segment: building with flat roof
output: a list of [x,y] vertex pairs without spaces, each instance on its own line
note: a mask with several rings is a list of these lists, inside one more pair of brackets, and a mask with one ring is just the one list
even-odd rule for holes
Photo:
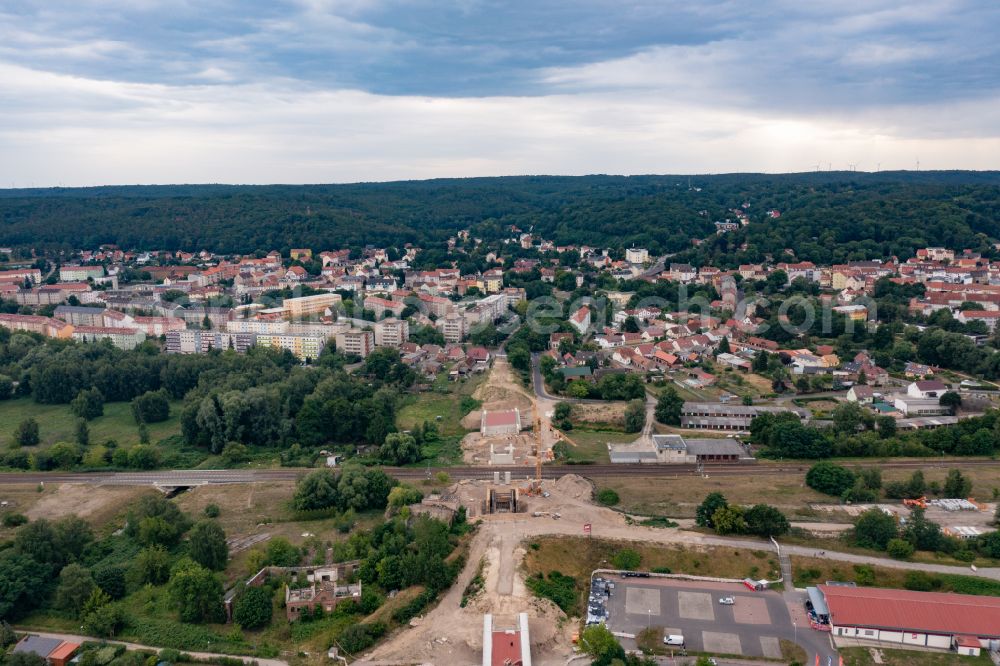
[[950,414],[951,407],[940,405],[940,398],[925,398],[913,397],[909,395],[901,395],[896,397],[893,404],[895,408],[904,414],[909,417],[922,417],[943,415]]
[[439,319],[437,325],[441,331],[446,342],[453,343],[458,343],[465,339],[467,331],[467,323],[465,318],[457,313],[453,312],[447,314]]
[[290,324],[288,321],[282,319],[278,320],[240,319],[236,319],[226,322],[226,330],[231,333],[276,334],[282,334],[288,332]]
[[318,336],[290,334],[259,334],[255,336],[255,346],[288,350],[297,358],[301,360],[314,360],[318,358],[324,348],[326,339]]
[[407,321],[394,318],[389,318],[379,321],[374,325],[375,345],[378,347],[389,347],[400,348],[409,338],[409,326]]
[[374,334],[371,330],[356,329],[352,329],[339,334],[336,338],[337,349],[343,353],[349,355],[355,355],[364,358],[368,356],[375,348]]
[[830,585],[821,585],[817,588],[828,611],[833,639],[855,639],[900,644],[907,646],[957,650],[966,647],[964,654],[978,655],[979,648],[1000,649],[1000,598],[995,597],[933,592],[919,592],[906,590]]
[[499,627],[493,616],[489,614],[484,615],[483,636],[483,653],[482,666],[531,666],[530,637],[527,612],[518,613],[516,624],[511,627]]
[[679,464],[729,463],[754,460],[748,451],[736,440],[732,438],[699,439],[687,438],[674,434],[653,435],[651,442],[643,438],[631,444],[608,444],[609,459],[612,463],[625,464],[648,463]]
[[166,353],[206,353],[212,349],[225,350],[231,349],[239,353],[244,353],[255,344],[255,335],[251,333],[227,333],[205,330],[173,330],[166,333]]

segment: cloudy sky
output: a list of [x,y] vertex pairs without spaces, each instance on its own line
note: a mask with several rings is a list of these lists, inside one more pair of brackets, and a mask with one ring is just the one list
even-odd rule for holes
[[507,174],[680,173],[833,169],[965,168],[1000,169],[1000,4],[975,0],[508,0],[4,0],[0,5],[0,187],[173,182],[302,183]]

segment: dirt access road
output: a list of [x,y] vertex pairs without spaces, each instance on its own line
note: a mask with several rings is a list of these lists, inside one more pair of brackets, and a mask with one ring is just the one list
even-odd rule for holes
[[[543,482],[550,498],[531,498],[530,511],[542,510],[562,514],[559,520],[527,514],[488,515],[481,523],[471,545],[468,563],[456,582],[438,605],[410,627],[397,633],[358,663],[368,664],[473,664],[481,661],[483,613],[492,613],[500,619],[524,611],[529,613],[533,662],[545,666],[565,663],[572,654],[570,637],[577,626],[550,602],[534,598],[525,587],[521,572],[525,542],[537,537],[555,535],[580,536],[584,522],[592,524],[592,534],[599,538],[685,546],[690,548],[725,546],[758,550],[774,548],[769,542],[744,538],[733,539],[675,529],[660,529],[627,524],[624,514],[591,504],[591,484],[581,477],[565,476],[556,481]],[[826,559],[860,564],[977,576],[1000,580],[1000,569],[980,569],[976,574],[963,567],[899,561],[867,556],[826,551]],[[480,562],[484,563],[485,589],[463,608],[460,604],[464,590],[479,570]],[[782,546],[782,555],[814,556],[814,548]]]
[[[544,460],[550,459],[550,452],[558,438],[551,428],[551,419],[556,401],[534,395],[525,389],[505,357],[496,357],[486,378],[472,396],[482,402],[482,409],[490,411],[516,408],[520,410],[523,430],[520,436],[513,438],[505,436],[495,437],[483,437],[476,433],[471,433],[462,440],[464,462],[473,465],[488,465],[490,444],[495,445],[498,451],[505,450],[508,445],[513,444],[516,464],[535,464],[533,452],[538,436],[534,433],[535,417],[537,413],[541,426],[541,454]],[[479,427],[479,411],[466,415],[462,425],[470,429]]]

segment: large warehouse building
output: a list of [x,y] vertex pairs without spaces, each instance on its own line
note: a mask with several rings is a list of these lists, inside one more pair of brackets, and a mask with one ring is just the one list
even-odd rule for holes
[[978,655],[981,649],[1000,649],[1000,598],[984,596],[833,585],[819,585],[818,589],[823,607],[818,612],[827,611],[833,637],[902,644],[908,646],[944,649],[953,649],[963,654]]

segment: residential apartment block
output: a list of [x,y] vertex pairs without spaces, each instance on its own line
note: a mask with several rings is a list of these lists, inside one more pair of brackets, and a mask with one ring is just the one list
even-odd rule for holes
[[37,333],[48,337],[59,338],[71,338],[74,329],[73,325],[60,320],[41,316],[10,314],[0,314],[0,325],[14,331],[25,331]]
[[389,347],[400,348],[409,338],[409,325],[407,321],[393,318],[388,318],[376,323],[374,327],[374,338],[375,346],[380,347]]
[[73,331],[72,338],[77,341],[90,343],[108,340],[114,346],[120,349],[127,350],[133,349],[142,343],[146,338],[145,332],[136,328],[97,326],[76,326]]
[[367,357],[375,348],[375,343],[374,334],[371,330],[352,329],[340,334],[336,337],[337,349],[345,354],[361,356],[363,358]]
[[81,281],[85,281],[89,278],[94,279],[100,278],[104,276],[104,267],[99,265],[93,266],[74,266],[70,265],[60,267],[59,272],[59,280],[64,282]]
[[334,309],[342,303],[342,299],[340,295],[335,293],[323,293],[309,296],[284,299],[282,306],[287,309],[289,318],[294,320],[309,316],[322,314],[328,309]]
[[439,319],[437,325],[444,337],[446,342],[454,343],[458,343],[464,340],[468,329],[466,319],[458,313],[452,312]]

